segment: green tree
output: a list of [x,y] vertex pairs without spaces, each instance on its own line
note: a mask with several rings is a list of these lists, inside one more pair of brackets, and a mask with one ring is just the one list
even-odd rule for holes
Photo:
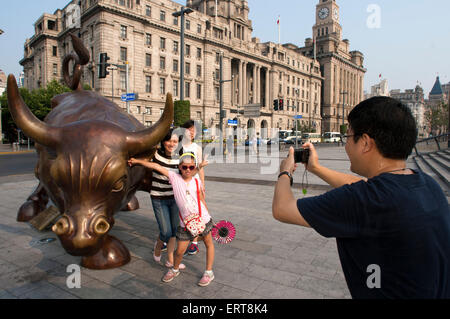
[[448,132],[449,128],[448,126],[449,122],[449,115],[448,104],[442,102],[437,105],[429,108],[425,115],[427,122],[430,123],[431,131],[434,134],[442,134]]
[[183,101],[179,100],[174,102],[174,125],[175,127],[180,126],[190,119],[190,102],[189,100],[185,100]]
[[[41,120],[44,120],[47,115],[51,110],[51,100],[54,96],[71,91],[71,89],[55,80],[47,83],[47,87],[37,89],[30,91],[25,88],[19,88],[19,92],[26,104],[34,115]],[[2,117],[2,128],[5,138],[9,142],[17,141],[17,128],[8,109],[7,93],[6,90],[0,98],[1,111]]]

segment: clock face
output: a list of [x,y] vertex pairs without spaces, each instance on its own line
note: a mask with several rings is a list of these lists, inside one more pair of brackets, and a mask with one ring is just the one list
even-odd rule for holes
[[324,19],[328,17],[329,13],[329,9],[327,7],[323,7],[325,8],[320,9],[318,13],[318,15],[320,19]]
[[334,18],[337,20],[339,16],[337,8],[335,8],[333,14],[334,14]]

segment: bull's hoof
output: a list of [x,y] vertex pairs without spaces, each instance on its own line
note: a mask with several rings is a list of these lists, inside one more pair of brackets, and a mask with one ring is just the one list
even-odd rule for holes
[[116,238],[112,236],[107,235],[101,248],[95,255],[89,256],[85,256],[82,258],[81,265],[86,268],[99,270],[116,268],[124,265],[128,263],[131,259],[129,251],[126,247],[121,241]]
[[27,222],[34,218],[35,216],[39,214],[39,206],[35,201],[29,200],[28,200],[20,207],[18,212],[17,219],[18,222]]
[[136,197],[137,196],[133,196],[131,200],[128,203],[122,210],[125,211],[134,211],[140,209],[139,202]]

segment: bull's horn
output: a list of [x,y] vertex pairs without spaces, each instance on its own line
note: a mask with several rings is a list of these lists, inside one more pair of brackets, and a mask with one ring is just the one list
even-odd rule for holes
[[49,126],[44,122],[36,118],[25,103],[19,93],[16,80],[14,76],[11,73],[8,77],[7,88],[8,106],[13,119],[17,126],[22,129],[25,135],[33,139],[38,143],[46,146],[53,147],[57,145],[59,139],[60,129],[56,127]]
[[166,97],[166,102],[164,111],[161,117],[157,123],[151,127],[147,129],[141,131],[129,133],[127,136],[127,141],[128,151],[130,156],[145,152],[149,150],[162,140],[168,132],[173,121],[174,117],[174,109],[172,96],[169,92]]

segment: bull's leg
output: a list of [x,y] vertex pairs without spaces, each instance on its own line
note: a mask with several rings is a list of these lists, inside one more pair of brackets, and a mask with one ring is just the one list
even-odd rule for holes
[[29,196],[27,200],[19,209],[17,217],[17,221],[22,222],[26,222],[30,220],[36,216],[40,213],[46,208],[48,201],[48,195],[41,182],[39,184],[33,193]]
[[131,259],[130,254],[127,248],[121,241],[114,237],[109,235],[106,235],[104,242],[101,248],[95,255],[91,256],[85,256],[82,258],[81,265],[86,268],[99,270],[104,269],[109,269],[119,267],[124,265],[128,263]]
[[122,211],[134,211],[140,208],[138,199],[137,199],[135,195],[133,195],[131,199],[127,204],[127,205],[122,208]]

